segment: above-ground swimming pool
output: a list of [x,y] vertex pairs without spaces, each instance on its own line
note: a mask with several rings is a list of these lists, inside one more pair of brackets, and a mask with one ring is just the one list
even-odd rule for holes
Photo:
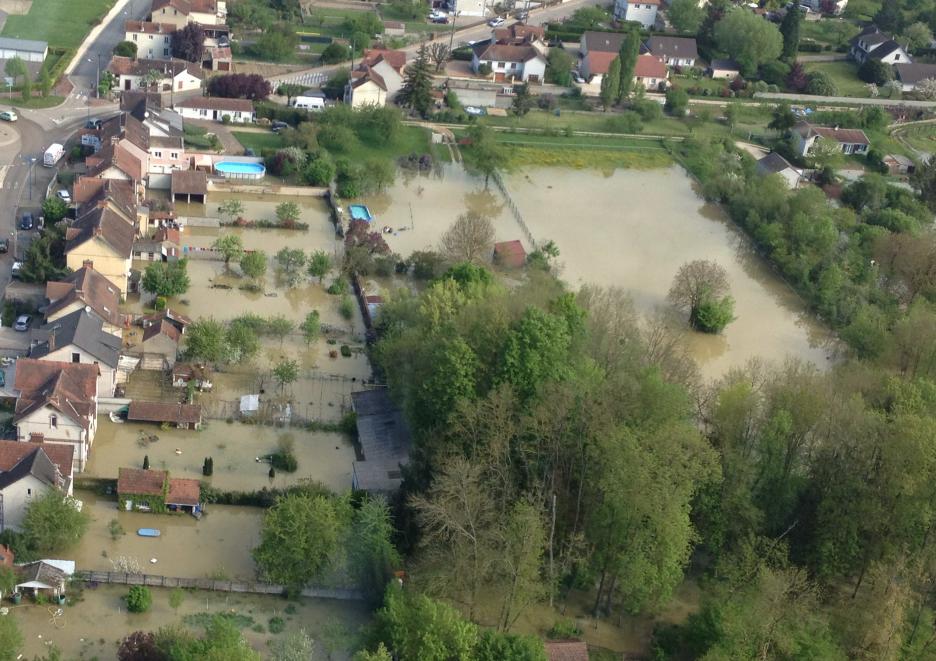
[[362,220],[367,222],[371,222],[373,218],[367,206],[356,204],[351,204],[348,208],[352,220]]
[[223,161],[215,163],[214,167],[215,171],[223,176],[227,179],[238,179],[253,180],[262,179],[265,175],[265,167],[262,163],[250,162]]

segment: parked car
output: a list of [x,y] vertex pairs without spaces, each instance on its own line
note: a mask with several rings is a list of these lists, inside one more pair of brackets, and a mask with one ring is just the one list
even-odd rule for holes
[[527,20],[530,14],[526,11],[518,11],[515,16],[517,20],[523,22]]
[[500,16],[496,16],[488,21],[488,25],[495,28],[500,26],[505,23],[505,19]]
[[449,20],[447,16],[439,16],[431,18],[431,22],[434,24],[448,24]]
[[27,315],[20,315],[16,320],[14,326],[14,330],[21,332],[25,332],[29,330],[29,326],[31,322],[31,316]]
[[228,36],[224,35],[223,35],[218,38],[218,46],[221,47],[226,47],[230,46],[230,41]]
[[465,106],[464,109],[467,114],[471,116],[483,116],[487,113],[484,108],[476,106]]
[[86,129],[92,129],[96,130],[101,128],[103,121],[100,119],[95,118],[91,118],[86,121],[85,126]]
[[5,121],[14,122],[18,120],[18,115],[13,111],[4,111],[0,113],[0,119]]
[[4,238],[0,238],[0,253],[7,253],[9,249],[9,243],[8,239]]
[[571,75],[575,83],[583,84],[587,81],[581,75],[579,72],[573,71]]
[[275,120],[271,122],[271,129],[274,133],[278,133],[282,130],[289,127],[288,123],[279,120]]
[[11,275],[14,279],[18,279],[20,277],[22,268],[22,262],[18,261],[14,261],[12,265]]
[[72,203],[71,202],[71,197],[69,192],[65,189],[59,189],[56,194],[59,198],[68,204]]
[[35,223],[33,215],[31,212],[24,212],[21,218],[20,223],[20,230],[32,230]]

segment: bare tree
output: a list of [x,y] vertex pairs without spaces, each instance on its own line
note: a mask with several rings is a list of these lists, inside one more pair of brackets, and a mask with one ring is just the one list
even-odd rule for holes
[[907,233],[888,234],[879,238],[875,245],[875,254],[881,273],[885,276],[888,286],[900,299],[904,304],[909,305],[915,301],[918,296],[932,292],[936,287],[936,232],[930,230],[915,236]]
[[695,260],[682,265],[676,275],[668,295],[668,299],[673,306],[691,315],[707,300],[721,298],[729,293],[729,283],[727,273],[724,268],[714,262],[705,260]]
[[486,262],[491,257],[495,234],[494,227],[488,218],[479,214],[469,211],[458,218],[443,235],[440,242],[440,252],[448,259],[453,262],[460,262],[465,261],[477,263]]
[[449,57],[450,53],[448,46],[441,42],[435,42],[429,46],[429,57],[435,66],[435,71],[437,72],[441,71]]

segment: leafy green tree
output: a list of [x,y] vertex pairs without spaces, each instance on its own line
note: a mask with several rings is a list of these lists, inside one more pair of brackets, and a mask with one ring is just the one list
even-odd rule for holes
[[671,88],[666,91],[665,100],[665,110],[676,117],[682,117],[687,113],[689,105],[689,97],[687,91],[677,88]]
[[230,198],[225,200],[219,205],[218,210],[222,217],[226,217],[230,221],[242,216],[245,210],[244,204],[239,199]]
[[274,639],[271,645],[272,658],[276,661],[309,661],[314,658],[314,642],[304,629],[300,629],[288,633],[284,636]]
[[170,591],[168,599],[170,607],[176,612],[183,602],[185,597],[185,591],[180,588],[175,588]]
[[924,22],[918,21],[906,27],[903,32],[903,38],[907,41],[909,49],[914,52],[920,49],[928,48],[934,39],[933,33],[929,26]]
[[286,225],[297,222],[300,217],[300,208],[295,202],[289,201],[280,203],[276,206],[275,213],[278,221],[282,224]]
[[568,327],[564,320],[537,307],[530,306],[506,336],[502,366],[499,377],[502,381],[510,384],[522,398],[531,398],[544,383],[563,380],[569,373],[568,353],[572,340]]
[[314,310],[307,314],[300,327],[307,344],[310,344],[313,340],[317,339],[321,332],[321,323],[318,311]]
[[634,84],[634,73],[639,55],[641,42],[640,32],[635,28],[631,28],[625,36],[622,42],[618,57],[620,61],[620,72],[617,102],[629,96]]
[[190,281],[187,271],[187,260],[182,259],[177,261],[165,263],[159,262],[152,263],[145,269],[142,280],[142,285],[145,290],[158,296],[169,298],[182,295],[189,289]]
[[302,271],[306,263],[306,256],[303,250],[298,248],[287,248],[282,249],[276,253],[275,258],[279,269],[288,286],[292,287],[297,286],[302,277]]
[[719,299],[707,298],[700,305],[695,318],[695,325],[697,329],[703,332],[715,334],[722,332],[726,326],[734,320],[734,299],[728,295]]
[[802,13],[799,11],[787,11],[780,25],[780,30],[783,42],[782,51],[782,58],[790,63],[795,59],[799,48],[800,36],[800,24],[802,20]]
[[828,73],[821,71],[815,71],[807,74],[806,93],[821,96],[833,96],[837,94],[838,90],[833,80]]
[[57,196],[50,196],[43,201],[42,208],[42,213],[46,223],[53,224],[57,223],[64,218],[68,210],[68,205],[62,199]]
[[223,361],[226,356],[226,336],[224,324],[210,317],[196,319],[186,330],[185,337],[185,354],[189,360],[217,363]]
[[534,635],[516,635],[500,633],[488,629],[481,632],[472,658],[476,661],[548,661],[542,639]]
[[733,133],[733,130],[737,123],[740,109],[736,103],[728,103],[725,108],[725,117],[726,123],[729,129],[729,134]]
[[260,341],[256,330],[244,323],[239,323],[235,320],[224,332],[224,342],[226,343],[222,357],[224,361],[237,362],[249,360],[260,351]]
[[114,48],[112,53],[116,56],[120,56],[135,59],[137,54],[138,49],[137,44],[131,41],[120,41]]
[[291,105],[292,99],[302,94],[305,90],[306,86],[298,84],[288,83],[281,83],[276,90],[276,94],[280,96],[287,96],[287,105]]
[[244,254],[243,244],[240,236],[236,234],[226,234],[217,238],[212,244],[212,248],[221,254],[224,260],[226,268],[232,260],[239,260]]
[[53,489],[32,500],[27,507],[23,520],[22,529],[29,547],[40,553],[59,552],[75,545],[81,538],[87,529],[90,519],[89,515],[76,509],[74,500]]
[[14,78],[14,80],[20,77],[27,78],[29,74],[26,63],[19,56],[14,56],[7,60],[4,66],[4,70],[7,76]]
[[491,129],[484,125],[476,123],[469,127],[468,132],[471,143],[471,160],[473,164],[485,177],[485,188],[487,188],[490,176],[502,169],[506,165],[507,157],[501,144],[497,142]]
[[796,123],[796,117],[788,104],[778,104],[772,111],[771,121],[768,123],[768,127],[781,135],[783,135],[790,131]]
[[515,503],[507,518],[504,530],[499,584],[503,586],[504,592],[499,625],[501,630],[509,631],[525,608],[540,600],[547,593],[541,574],[541,568],[546,542],[546,530],[542,515],[537,506],[529,502],[520,501]]
[[[674,278],[667,299],[678,309],[688,314],[690,323],[693,327],[706,332],[718,332],[705,324],[715,324],[727,314],[728,318],[724,323],[730,322],[733,303],[728,295],[729,281],[726,270],[715,262],[703,260],[695,260],[682,265]],[[705,316],[705,321],[700,319],[700,315]]]
[[704,17],[705,11],[696,0],[673,0],[668,9],[668,18],[675,29],[680,32],[694,34],[698,31]]
[[873,23],[881,30],[885,32],[894,33],[900,32],[903,27],[904,20],[899,2],[882,2],[879,10],[874,16]]
[[403,85],[397,96],[397,100],[399,104],[410,109],[417,114],[423,117],[427,117],[432,105],[432,97],[431,93],[432,87],[428,49],[424,43],[418,51],[416,57],[406,68]]
[[37,81],[40,89],[41,96],[44,98],[48,97],[55,83],[49,69],[44,63],[39,72]]
[[351,529],[351,543],[349,547],[349,564],[357,583],[373,604],[379,604],[388,584],[393,578],[393,573],[401,564],[401,559],[392,542],[394,531],[389,508],[385,500],[379,497],[373,497],[364,501],[355,513]]
[[150,609],[152,602],[152,595],[148,587],[139,585],[131,586],[126,598],[127,610],[133,613],[142,613],[146,612]]
[[740,65],[743,74],[748,77],[755,73],[760,64],[778,59],[783,50],[783,38],[776,26],[758,15],[744,8],[736,8],[729,11],[715,26],[714,37],[720,50],[725,52]]
[[307,270],[309,276],[318,278],[320,285],[332,266],[332,260],[330,254],[323,250],[316,250],[309,255]]
[[239,262],[242,273],[247,277],[256,280],[262,277],[266,273],[267,267],[267,255],[262,251],[255,251],[251,252],[245,252],[241,257]]
[[448,605],[412,591],[407,591],[391,586],[387,591],[383,608],[377,612],[375,625],[378,637],[398,659],[419,659],[423,661],[448,661],[452,659],[471,659],[478,639],[477,626],[464,620],[455,609]]
[[39,237],[32,242],[26,252],[20,278],[27,282],[41,283],[58,280],[68,273],[65,264],[65,223],[59,223],[51,226],[47,225],[41,232]]
[[574,64],[572,58],[567,51],[561,48],[554,48],[549,51],[547,60],[546,81],[554,84],[566,87],[570,86],[572,81],[571,72]]
[[512,112],[517,116],[524,116],[532,109],[534,102],[533,98],[529,91],[528,84],[519,84],[514,86],[514,96],[512,104]]
[[218,615],[214,615],[207,626],[203,637],[199,638],[193,636],[190,630],[181,626],[164,627],[155,634],[156,645],[164,658],[184,660],[204,659],[208,661],[260,661],[261,657],[250,645],[243,636],[237,626],[228,618]]
[[332,64],[336,64],[348,60],[352,54],[351,49],[349,45],[338,41],[333,41],[321,52],[321,59],[323,63],[327,65]]
[[615,104],[620,96],[621,70],[621,62],[620,57],[616,57],[611,62],[607,73],[602,79],[600,89],[600,98],[603,108],[606,110]]
[[289,385],[297,380],[299,375],[299,366],[297,362],[292,360],[283,360],[275,365],[272,372],[275,380],[279,383],[281,392]]
[[882,86],[894,79],[894,73],[892,67],[888,64],[872,58],[868,58],[858,69],[858,77],[866,83],[871,83]]
[[265,332],[274,338],[279,339],[281,343],[289,333],[293,332],[294,326],[293,322],[283,315],[277,315],[267,319],[265,326]]
[[24,640],[14,616],[10,615],[4,617],[0,617],[0,661],[15,661],[21,657],[20,653]]
[[349,504],[344,500],[304,491],[296,491],[280,497],[264,515],[259,546],[254,549],[253,557],[267,579],[285,586],[293,592],[297,592],[310,582],[320,577],[330,564],[350,523]]
[[292,56],[298,44],[298,38],[294,30],[286,24],[281,24],[263,32],[251,48],[258,56],[267,61],[280,62],[285,60]]
[[353,658],[353,661],[393,661],[393,657],[387,649],[383,642],[380,642],[374,651],[362,650],[358,651]]

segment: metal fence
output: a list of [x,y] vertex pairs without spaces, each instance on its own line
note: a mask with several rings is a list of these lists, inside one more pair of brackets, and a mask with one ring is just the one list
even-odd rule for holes
[[500,191],[505,200],[507,205],[531,247],[535,250],[537,246],[535,239],[524,221],[520,212],[509,193],[499,173],[496,172],[492,174],[492,178]]

